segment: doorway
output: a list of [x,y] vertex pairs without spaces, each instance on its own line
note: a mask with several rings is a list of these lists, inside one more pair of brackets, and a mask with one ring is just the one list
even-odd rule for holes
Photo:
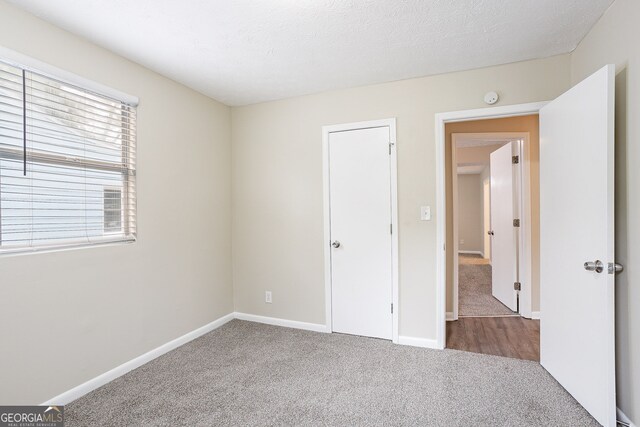
[[[447,348],[539,361],[539,321],[525,318],[520,300],[538,301],[538,286],[531,286],[530,277],[521,276],[521,264],[528,264],[529,260],[520,260],[524,253],[530,253],[531,242],[538,240],[534,232],[533,238],[524,239],[522,235],[531,229],[531,224],[538,216],[538,209],[531,209],[531,188],[537,189],[537,179],[531,179],[530,157],[537,157],[537,115],[519,118],[457,123],[449,126],[451,149],[451,190],[448,196],[452,202],[452,254],[453,258],[452,279],[452,312],[447,323]],[[521,280],[530,285],[520,290]],[[492,130],[495,132],[467,132],[477,130]],[[517,128],[520,132],[500,132]],[[528,179],[523,179],[525,164]],[[531,138],[534,132],[533,148]]]
[[448,123],[445,128],[447,137],[447,177],[450,183],[446,193],[448,208],[447,246],[451,248],[446,273],[448,291],[446,297],[447,315],[446,336],[448,348],[534,360],[539,360],[539,321],[531,318],[539,311],[538,252],[539,242],[538,219],[538,167],[539,127],[537,113],[515,117]]
[[437,214],[437,245],[438,317],[437,342],[443,349],[446,341],[447,261],[452,246],[446,242],[449,207],[446,202],[446,124],[471,120],[485,120],[539,114],[540,155],[539,162],[540,241],[538,267],[540,290],[541,325],[540,330],[541,365],[581,404],[604,426],[616,425],[615,384],[615,315],[614,294],[615,274],[623,268],[614,259],[614,115],[615,65],[608,64],[552,101],[436,114]]
[[[527,294],[515,288],[519,280],[520,235],[523,229],[530,229],[530,215],[522,215],[524,205],[530,206],[530,201],[524,202],[523,197],[530,198],[529,189],[523,190],[521,152],[529,148],[530,132],[500,132],[496,133],[452,133],[451,138],[453,222],[453,312],[451,318],[468,317],[516,316],[521,313],[519,301],[521,292],[523,298],[531,299],[532,287],[526,288]],[[535,120],[525,121],[519,119],[524,128],[535,125]],[[497,129],[506,126],[505,120],[495,124]],[[518,227],[513,223],[517,217]],[[467,126],[473,128],[473,122]]]
[[327,331],[392,340],[397,343],[398,296],[397,225],[397,190],[395,119],[323,127],[325,206],[325,270]]

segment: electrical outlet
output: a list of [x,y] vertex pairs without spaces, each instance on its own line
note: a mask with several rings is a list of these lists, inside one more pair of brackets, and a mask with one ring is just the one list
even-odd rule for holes
[[272,303],[272,292],[270,291],[266,291],[265,294],[265,302],[268,303]]

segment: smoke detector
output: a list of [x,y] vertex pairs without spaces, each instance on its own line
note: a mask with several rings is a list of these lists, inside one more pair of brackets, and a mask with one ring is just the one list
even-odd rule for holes
[[494,104],[499,100],[499,96],[495,91],[491,91],[491,92],[486,93],[484,97],[484,102],[489,105],[493,105]]

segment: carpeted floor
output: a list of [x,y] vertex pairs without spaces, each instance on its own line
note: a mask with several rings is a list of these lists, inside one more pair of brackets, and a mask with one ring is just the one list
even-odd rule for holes
[[491,288],[492,282],[492,274],[491,265],[479,255],[461,254],[459,256],[458,302],[459,300],[458,312],[458,316],[494,316],[517,315],[495,298],[493,297]]
[[595,421],[538,363],[451,350],[433,350],[397,345],[381,340],[337,334],[323,334],[235,320],[143,366],[66,406],[65,415],[68,426],[157,426],[164,425],[213,426],[349,425],[466,426],[598,426]]

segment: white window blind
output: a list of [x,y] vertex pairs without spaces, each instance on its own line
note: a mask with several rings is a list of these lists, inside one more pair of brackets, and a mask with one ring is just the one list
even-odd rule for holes
[[130,105],[19,67],[0,62],[0,253],[76,245],[85,245],[119,241],[134,241],[136,234],[136,218],[135,167],[136,109]]

